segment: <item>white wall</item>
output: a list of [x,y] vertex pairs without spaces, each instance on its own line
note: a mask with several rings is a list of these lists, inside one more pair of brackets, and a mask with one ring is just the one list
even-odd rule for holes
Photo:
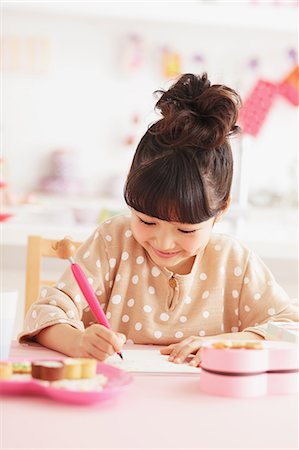
[[[49,152],[54,149],[67,147],[79,152],[79,170],[85,179],[91,193],[100,188],[101,180],[114,173],[125,174],[132,154],[122,144],[123,135],[130,127],[130,116],[137,111],[142,115],[142,122],[137,131],[138,136],[142,134],[153,117],[152,110],[154,105],[152,91],[167,84],[159,72],[159,52],[163,46],[179,51],[183,59],[182,71],[198,71],[207,70],[212,81],[228,83],[239,90],[245,96],[259,76],[277,83],[291,69],[291,62],[287,55],[288,50],[297,46],[295,32],[256,29],[252,28],[231,28],[209,25],[139,21],[79,16],[73,16],[12,11],[3,9],[3,35],[24,38],[31,36],[47,38],[50,45],[49,58],[49,69],[45,75],[5,71],[2,78],[3,148],[8,164],[11,187],[17,191],[31,190],[36,188],[39,177],[49,172]],[[284,193],[290,190],[290,169],[296,158],[297,110],[283,99],[277,99],[259,137],[251,141],[248,158],[249,185],[252,192],[261,188],[272,188]],[[127,74],[123,65],[126,38],[133,32],[142,36],[145,52],[145,63],[137,74]],[[249,58],[257,58],[260,64],[256,72],[248,69]],[[205,60],[203,64],[194,63],[192,57],[197,53],[202,54]]]

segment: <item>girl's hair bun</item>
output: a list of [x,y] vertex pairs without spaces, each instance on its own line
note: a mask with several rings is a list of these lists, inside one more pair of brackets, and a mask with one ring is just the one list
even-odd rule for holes
[[159,90],[155,92],[161,96],[156,105],[163,117],[150,128],[150,132],[156,135],[156,138],[161,145],[174,148],[179,146],[206,149],[217,149],[223,144],[230,135],[234,134],[240,130],[236,123],[238,116],[238,112],[241,106],[241,97],[232,89],[223,85],[211,85],[205,72],[201,75],[187,74],[182,75],[176,83],[167,90]]

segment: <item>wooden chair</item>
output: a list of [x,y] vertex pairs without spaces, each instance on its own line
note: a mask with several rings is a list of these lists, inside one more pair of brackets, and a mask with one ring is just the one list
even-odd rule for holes
[[[28,236],[27,245],[26,281],[25,302],[25,315],[33,302],[36,301],[39,295],[40,287],[43,285],[52,285],[56,282],[52,280],[47,280],[42,278],[41,262],[43,257],[50,258],[60,258],[56,252],[55,247],[57,240],[47,239],[40,236]],[[76,248],[77,248],[82,244],[79,242],[73,242]]]

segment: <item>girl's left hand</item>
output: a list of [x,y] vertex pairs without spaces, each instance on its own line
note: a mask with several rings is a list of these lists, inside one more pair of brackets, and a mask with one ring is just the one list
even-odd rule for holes
[[168,346],[161,349],[160,353],[164,355],[170,355],[168,360],[177,363],[183,363],[190,359],[190,355],[194,357],[187,363],[190,365],[195,367],[200,365],[201,359],[200,351],[201,347],[201,343],[205,340],[203,338],[195,336],[191,336],[187,338],[176,344],[172,344]]

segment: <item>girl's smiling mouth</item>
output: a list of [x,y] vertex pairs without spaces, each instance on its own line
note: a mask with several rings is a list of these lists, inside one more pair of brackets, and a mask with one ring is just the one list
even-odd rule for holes
[[174,257],[178,255],[180,253],[179,251],[173,252],[166,252],[155,249],[157,248],[151,247],[156,255],[161,258],[169,259]]

